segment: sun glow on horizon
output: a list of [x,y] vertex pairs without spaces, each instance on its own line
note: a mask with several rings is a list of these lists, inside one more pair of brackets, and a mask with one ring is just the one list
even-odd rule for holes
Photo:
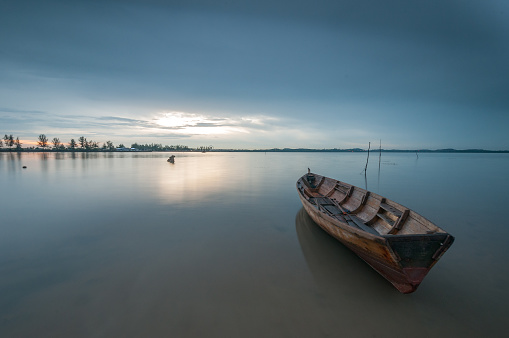
[[166,113],[161,117],[155,119],[155,123],[159,125],[164,127],[177,128],[183,128],[196,125],[199,123],[206,123],[206,119],[200,116],[193,114],[188,114],[180,112],[173,112],[171,113]]
[[221,135],[235,133],[249,133],[249,131],[244,128],[228,118],[212,118],[202,115],[179,112],[171,112],[169,113],[164,113],[152,121],[159,127],[165,129],[169,129],[174,133],[189,135]]

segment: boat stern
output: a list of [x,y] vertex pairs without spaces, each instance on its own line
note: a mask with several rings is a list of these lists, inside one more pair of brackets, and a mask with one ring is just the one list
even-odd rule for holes
[[388,244],[395,256],[401,268],[402,276],[393,276],[393,280],[398,282],[393,283],[402,293],[409,293],[415,291],[429,271],[454,242],[454,237],[447,233],[439,233],[437,234],[414,235],[394,236],[385,236]]

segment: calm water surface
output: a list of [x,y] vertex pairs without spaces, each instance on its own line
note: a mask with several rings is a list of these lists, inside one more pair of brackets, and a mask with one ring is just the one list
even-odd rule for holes
[[[408,337],[502,337],[507,335],[505,323],[509,297],[509,236],[509,225],[506,217],[509,163],[509,154],[419,154],[383,154],[379,171],[378,154],[372,154],[366,180],[362,173],[367,155],[344,153],[177,153],[176,164],[166,163],[167,153],[0,153],[0,337],[170,337]],[[314,172],[339,179],[383,195],[419,212],[456,237],[456,241],[413,294],[402,295],[366,264],[338,242],[319,229],[303,210],[294,183],[309,167]]]

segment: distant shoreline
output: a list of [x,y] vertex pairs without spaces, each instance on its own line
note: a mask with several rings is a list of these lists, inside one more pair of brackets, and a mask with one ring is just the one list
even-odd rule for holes
[[[76,150],[48,149],[11,149],[1,148],[0,152],[12,153],[39,152],[55,153],[59,152],[72,153],[101,153],[105,152],[110,153],[151,152],[164,152],[168,153],[179,152],[191,152],[198,153],[203,151],[193,149],[185,150],[159,150],[161,151],[131,149],[115,150],[91,149],[74,149]],[[350,149],[321,149],[295,148],[274,148],[270,149],[256,149],[252,150],[246,149],[213,149],[206,152],[343,152],[360,152],[358,153],[368,152],[367,149],[354,148]],[[481,153],[509,153],[509,150],[496,150],[474,149],[466,149],[462,150],[454,149],[438,149],[434,150],[428,149],[408,150],[386,149],[371,149],[370,152],[397,153]]]

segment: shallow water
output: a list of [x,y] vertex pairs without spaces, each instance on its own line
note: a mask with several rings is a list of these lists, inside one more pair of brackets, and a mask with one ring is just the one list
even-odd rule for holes
[[[509,154],[433,154],[383,153],[380,164],[377,152],[371,154],[367,178],[363,173],[367,154],[348,153],[176,153],[176,164],[166,163],[169,153],[5,153],[0,154],[0,337],[80,337],[141,336],[214,337],[237,336],[249,337],[344,336],[350,337],[445,336],[462,337],[505,336],[505,311],[509,297],[509,247],[506,243],[509,231],[504,211],[507,203]],[[418,212],[455,236],[457,240],[432,270],[415,293],[403,296],[365,263],[314,224],[301,207],[294,182],[308,169],[374,191]]]

